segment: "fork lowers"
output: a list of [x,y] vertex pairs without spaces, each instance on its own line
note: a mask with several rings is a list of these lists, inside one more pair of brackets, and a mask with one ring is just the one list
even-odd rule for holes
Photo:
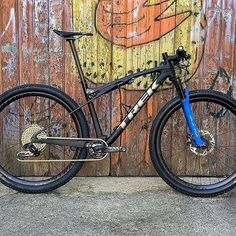
[[192,111],[192,109],[190,104],[189,95],[189,91],[187,87],[184,91],[185,99],[182,100],[182,105],[186,122],[188,127],[188,129],[190,133],[191,137],[193,137],[194,144],[198,147],[206,147],[207,144],[206,143],[202,138],[198,129],[196,122],[196,120]]

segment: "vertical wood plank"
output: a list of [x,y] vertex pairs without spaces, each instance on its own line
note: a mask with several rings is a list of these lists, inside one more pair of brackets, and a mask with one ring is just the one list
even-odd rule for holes
[[[226,1],[211,0],[201,1],[189,1],[179,0],[167,9],[169,2],[164,2],[161,7],[154,6],[156,1],[150,1],[151,7],[143,6],[144,1],[110,1],[96,0],[88,1],[82,0],[26,1],[10,0],[12,1],[0,1],[0,77],[1,81],[0,88],[2,92],[19,84],[38,83],[55,85],[70,95],[81,105],[84,101],[81,87],[68,43],[64,41],[52,32],[53,27],[70,31],[76,30],[95,33],[93,38],[84,37],[77,46],[84,70],[90,86],[98,86],[130,73],[152,67],[161,60],[161,53],[167,51],[172,54],[179,45],[184,45],[187,50],[193,54],[191,75],[197,67],[197,72],[189,84],[191,88],[209,88],[220,68],[224,68],[234,88],[236,71],[235,63],[236,59],[235,46],[235,27],[236,23],[235,16],[236,4],[234,0]],[[156,175],[149,158],[148,143],[148,138],[152,121],[160,108],[176,94],[175,90],[168,89],[157,92],[114,145],[121,146],[127,146],[128,150],[126,154],[116,154],[101,163],[85,164],[80,175],[100,175]],[[147,77],[138,79],[131,85],[103,97],[95,102],[95,106],[104,131],[107,135],[117,126],[132,104],[136,103],[143,91],[151,83],[151,79]],[[139,32],[153,22],[154,16],[163,11],[168,15],[177,14],[173,20],[156,24],[154,28],[146,32],[145,37],[137,37],[130,40],[117,40],[117,28],[110,29],[112,37],[108,42],[96,26],[96,9],[99,3],[105,4],[114,14],[100,15],[107,18],[103,22],[128,24],[127,32]],[[196,174],[204,174],[208,171],[204,167],[206,161],[193,163],[186,160],[176,161],[172,155],[173,168],[180,172],[191,171],[188,167],[197,168]],[[139,10],[135,13],[145,13],[145,20],[136,22],[137,18],[136,14],[119,17],[114,12],[127,12],[138,3]],[[176,130],[176,123],[181,122],[177,117],[170,126],[172,130],[172,149],[176,151],[181,144],[182,140],[174,141],[174,135],[181,131]],[[214,89],[228,91],[229,85],[226,76],[221,73]],[[178,27],[173,28],[173,21],[177,26],[181,19],[179,13],[192,10],[193,15]],[[221,123],[217,122],[214,131],[216,135],[220,132],[220,128],[226,128],[230,119],[226,117]],[[211,171],[223,174],[227,157],[222,164],[217,162]],[[3,121],[2,117],[3,136],[8,135],[6,131],[12,119]],[[87,108],[85,111],[91,131],[91,136],[96,137]],[[199,65],[198,61],[204,48],[203,59]],[[21,168],[22,174],[33,170]],[[211,124],[211,120],[206,117],[203,121]],[[44,109],[46,105],[41,104],[40,110]],[[204,112],[204,108],[199,108],[199,113]],[[162,34],[167,30],[171,30],[164,36]],[[163,36],[157,40],[156,35]],[[24,120],[20,126],[26,125]],[[43,172],[43,167],[37,171]],[[204,37],[207,29],[207,38]],[[118,41],[124,45],[118,45]],[[167,143],[166,148],[171,145]],[[16,106],[16,111],[20,108]]]
[[[34,15],[33,22],[33,45],[34,79],[33,83],[40,84],[49,84],[50,76],[50,71],[49,48],[49,23],[48,25],[49,19],[49,2],[45,0],[42,1],[36,0],[34,2],[33,17]],[[49,109],[49,105],[43,98],[38,98],[37,105],[35,108],[35,113],[40,114]],[[34,175],[42,175],[47,174],[48,168],[48,163],[41,163],[38,165],[34,163]],[[44,159],[49,154],[45,151],[42,158]],[[37,114],[35,117],[37,118]]]
[[33,39],[34,43],[34,75],[35,79],[34,82],[37,83],[44,84],[48,84],[50,75],[49,68],[50,67],[49,60],[49,39],[48,35],[49,31],[49,24],[48,26],[49,18],[49,2],[45,0],[35,0],[34,3],[34,17],[33,21],[34,25]]
[[1,41],[2,65],[1,63],[2,73],[2,81],[3,91],[5,91],[17,85],[18,83],[18,66],[19,60],[18,55],[19,57],[18,48],[18,33],[17,20],[18,16],[17,7],[17,2],[13,0],[6,2],[2,2],[2,22]]
[[[110,43],[101,40],[100,36],[95,33],[95,27],[92,23],[94,22],[95,18],[95,10],[97,1],[73,1],[74,24],[75,30],[85,32],[93,32],[95,36],[91,37],[83,37],[77,44],[77,49],[79,54],[86,78],[89,80],[91,86],[94,86],[94,84],[99,84],[105,77],[108,81],[110,77],[110,47]],[[101,123],[102,128],[105,134],[110,134],[110,95],[106,95],[94,102],[95,108],[98,113],[98,118]],[[108,176],[110,169],[110,159],[108,158],[101,162],[87,163],[84,165],[79,175],[89,175]],[[90,115],[89,117],[88,109],[86,109],[87,119],[89,123],[90,129],[90,137],[96,137],[94,128]],[[80,104],[83,104],[81,98],[83,93],[81,89],[79,98],[80,100]],[[78,94],[77,90],[75,96],[78,100]]]
[[[19,30],[19,67],[18,65],[19,71],[19,83],[22,84],[34,83],[34,77],[33,46],[33,7],[34,7],[33,3],[26,0],[22,1],[18,1],[18,8]],[[30,125],[34,115],[31,109],[32,104],[29,99],[20,102],[20,113],[22,117],[20,120],[20,136],[23,133],[24,129]],[[34,170],[34,164],[27,164],[21,163],[21,175],[25,176],[32,175]]]
[[20,34],[19,33],[20,41],[19,45],[20,59],[20,83],[22,84],[33,83],[34,81],[34,71],[33,66],[34,68],[33,53],[33,41],[34,43],[33,36],[33,10],[34,6],[32,2],[27,0],[22,0],[24,1],[18,1],[20,2],[18,12],[20,20],[19,26]]
[[[18,19],[18,8],[17,1],[12,0],[2,2],[1,11],[2,22],[1,41],[0,49],[2,57],[1,62],[2,90],[5,91],[18,85],[19,81],[19,72],[18,68],[19,64],[19,51],[18,46],[19,42]],[[20,168],[19,163],[15,163],[15,156],[20,144],[19,143],[19,104],[14,104],[16,105],[11,107],[13,115],[8,111],[5,110],[4,114],[1,114],[1,119],[3,122],[3,131],[2,129],[3,140],[2,142],[5,162],[10,172],[20,175]],[[12,134],[16,133],[13,139]]]
[[[65,91],[64,70],[65,66],[64,65],[64,39],[59,36],[53,32],[54,29],[63,30],[64,16],[63,18],[64,8],[64,0],[48,1],[48,12],[49,18],[48,24],[49,56],[49,66],[50,64],[49,73],[50,85],[54,86],[58,88],[63,91]],[[65,110],[61,110],[59,106],[55,107],[51,104],[46,104],[54,108],[50,112],[51,123],[58,120],[64,119],[59,122],[57,126],[52,129],[58,129],[59,134],[64,137],[73,132],[69,132],[69,128],[73,129],[74,128],[71,123],[71,121],[68,117],[62,118],[68,114]],[[57,157],[63,159],[73,158],[72,153],[68,147],[62,147],[57,145],[53,146],[52,144],[48,151],[50,157]],[[54,163],[50,165],[50,171],[52,174],[58,172],[58,170],[62,170],[69,163]],[[60,132],[59,128],[64,126],[66,126]]]

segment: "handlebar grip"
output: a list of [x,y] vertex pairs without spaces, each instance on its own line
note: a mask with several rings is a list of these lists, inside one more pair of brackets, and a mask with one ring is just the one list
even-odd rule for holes
[[186,59],[186,60],[190,60],[191,59],[191,55],[189,54],[187,54]]
[[93,33],[84,33],[85,36],[93,36]]

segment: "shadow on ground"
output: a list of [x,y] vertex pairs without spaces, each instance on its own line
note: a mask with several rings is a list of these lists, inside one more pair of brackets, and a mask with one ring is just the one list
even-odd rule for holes
[[0,235],[85,235],[227,235],[235,235],[236,201],[236,189],[224,195],[209,199],[194,198],[185,196],[174,191],[159,178],[76,178],[62,188],[47,194],[35,195],[30,195],[22,194],[6,188],[0,184]]

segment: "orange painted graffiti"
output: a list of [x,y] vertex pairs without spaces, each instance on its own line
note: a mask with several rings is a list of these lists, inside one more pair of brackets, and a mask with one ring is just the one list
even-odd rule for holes
[[96,26],[99,33],[107,40],[117,45],[125,47],[130,47],[145,44],[159,39],[177,27],[188,18],[192,15],[191,11],[175,12],[168,10],[176,4],[176,0],[132,0],[134,1],[120,0],[115,1],[109,0],[100,0],[96,10]]

